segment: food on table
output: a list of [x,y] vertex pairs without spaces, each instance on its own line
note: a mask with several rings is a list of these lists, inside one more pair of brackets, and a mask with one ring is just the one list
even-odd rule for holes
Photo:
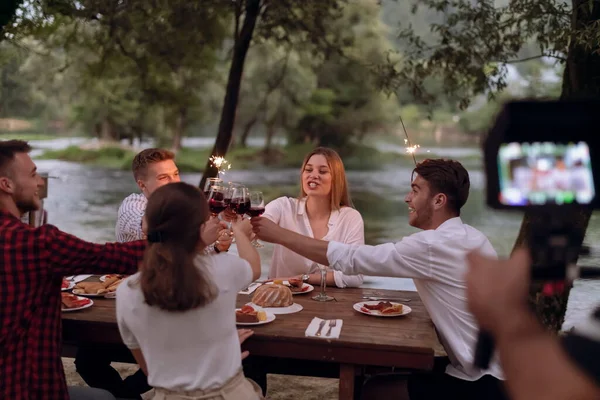
[[290,290],[294,293],[304,292],[308,290],[310,286],[306,285],[304,285],[304,283],[302,279],[295,278],[291,278],[288,282],[289,282],[289,286]]
[[391,314],[402,313],[403,309],[402,304],[395,303],[395,304],[388,301],[382,301],[377,304],[373,305],[368,304],[364,304],[362,307],[364,312],[377,311],[383,314]]
[[108,293],[115,292],[118,286],[124,281],[125,277],[124,275],[107,275],[104,282],[80,282],[76,284],[74,289],[72,293],[86,295],[84,294],[97,295],[104,294]]
[[262,307],[287,307],[293,305],[292,292],[288,287],[276,283],[269,285],[261,285],[255,292],[252,301],[255,304]]
[[70,281],[66,280],[68,279],[63,278],[62,280],[61,289],[65,289],[69,288],[70,284]]
[[81,298],[75,295],[68,293],[61,293],[61,297],[62,307],[64,309],[78,308],[89,304],[92,300],[85,298]]
[[255,323],[267,320],[266,312],[263,310],[257,310],[250,305],[244,305],[240,310],[236,310],[236,323]]

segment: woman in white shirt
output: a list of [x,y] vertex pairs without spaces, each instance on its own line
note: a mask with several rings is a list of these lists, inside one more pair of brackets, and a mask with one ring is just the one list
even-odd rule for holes
[[[262,216],[268,218],[282,227],[313,238],[359,245],[364,244],[364,224],[360,213],[353,208],[348,191],[348,185],[343,163],[337,152],[329,148],[319,147],[310,152],[304,159],[301,170],[301,198],[280,197],[267,204],[265,212]],[[286,279],[292,277],[297,278],[299,274],[305,282],[317,285],[321,283],[321,276],[317,264],[299,255],[280,245],[275,245],[268,278]],[[345,275],[339,271],[327,270],[326,285],[343,288],[360,286],[363,281],[363,275]]]
[[117,290],[117,321],[124,342],[148,377],[148,384],[155,388],[154,400],[173,399],[195,399],[221,395],[228,400],[248,400],[261,399],[260,388],[244,377],[241,367],[241,353],[234,314],[237,292],[260,276],[260,257],[250,242],[250,229],[247,221],[235,222],[232,227],[240,257],[225,253],[207,255],[202,253],[209,235],[204,230],[209,213],[206,199],[199,189],[186,183],[172,183],[156,190],[149,199],[146,212],[148,247],[138,273],[128,278]]

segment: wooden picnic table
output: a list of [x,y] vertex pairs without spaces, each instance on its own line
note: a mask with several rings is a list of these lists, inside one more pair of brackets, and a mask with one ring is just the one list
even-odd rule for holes
[[[294,296],[294,301],[302,305],[304,310],[293,314],[277,315],[272,323],[251,327],[256,333],[244,343],[243,348],[253,355],[315,361],[339,366],[339,400],[354,399],[354,379],[357,372],[365,367],[395,367],[400,369],[425,371],[433,368],[434,350],[439,344],[433,325],[417,293],[408,291],[396,291],[366,288],[327,288],[327,293],[335,297],[337,301],[319,302],[310,299],[318,289],[313,293]],[[116,322],[114,299],[94,298],[94,305],[90,308],[75,312],[63,313],[63,340],[66,345],[88,343],[123,345]],[[411,314],[399,317],[377,317],[365,315],[352,310],[353,304],[362,301],[363,295],[410,298]],[[328,339],[305,337],[305,330],[314,317],[329,319],[344,319],[340,339]],[[238,295],[238,308],[251,300],[249,295]]]

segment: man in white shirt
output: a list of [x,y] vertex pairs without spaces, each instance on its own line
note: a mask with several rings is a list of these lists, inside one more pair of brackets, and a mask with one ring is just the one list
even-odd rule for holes
[[409,224],[424,231],[406,237],[396,243],[388,243],[376,246],[362,245],[350,245],[313,239],[284,229],[265,218],[253,218],[254,231],[261,240],[280,244],[307,258],[348,274],[353,274],[413,278],[418,292],[436,327],[439,337],[448,355],[449,362],[443,370],[425,374],[413,374],[409,379],[405,396],[412,400],[438,398],[477,399],[504,399],[503,374],[495,358],[487,371],[480,371],[472,366],[478,327],[473,315],[468,311],[465,289],[466,254],[474,250],[495,258],[496,253],[487,238],[476,229],[463,223],[459,216],[460,210],[467,200],[470,186],[469,175],[460,163],[452,160],[424,160],[414,169],[411,190],[405,199],[409,209]]
[[[143,218],[150,195],[158,188],[167,184],[180,181],[179,171],[174,161],[174,153],[165,149],[155,148],[149,148],[138,153],[134,158],[132,165],[133,176],[141,192],[132,194],[125,198],[118,210],[117,221],[115,231],[117,241],[124,242],[146,239]],[[118,398],[140,398],[140,395],[152,389],[147,382],[147,378],[141,369],[124,379],[120,378],[118,372],[111,367],[111,361],[122,357],[122,352],[120,348],[92,346],[80,346],[76,355],[75,364],[79,373],[89,386],[106,389]],[[207,252],[216,252],[227,251],[231,243],[231,237],[224,232],[216,243],[207,247]],[[241,341],[251,334],[251,331],[243,330],[239,332]]]

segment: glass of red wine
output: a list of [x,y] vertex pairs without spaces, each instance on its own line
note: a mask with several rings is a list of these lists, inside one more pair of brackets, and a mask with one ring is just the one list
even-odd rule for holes
[[226,188],[222,186],[213,185],[209,190],[208,199],[209,210],[214,217],[216,217],[223,211],[228,207],[225,201]]
[[229,207],[233,212],[239,216],[242,216],[248,212],[250,208],[250,200],[249,193],[248,189],[244,186],[238,184],[231,186],[231,198],[230,202]]
[[[250,208],[247,213],[251,217],[256,217],[260,216],[264,213],[265,209],[265,205],[263,193],[259,191],[249,191],[250,203]],[[255,238],[252,242],[253,246],[257,248],[261,248],[265,246],[262,244]]]
[[204,193],[207,199],[208,199],[210,192],[211,187],[216,185],[221,186],[223,186],[223,181],[219,178],[208,178],[205,182],[204,189]]

